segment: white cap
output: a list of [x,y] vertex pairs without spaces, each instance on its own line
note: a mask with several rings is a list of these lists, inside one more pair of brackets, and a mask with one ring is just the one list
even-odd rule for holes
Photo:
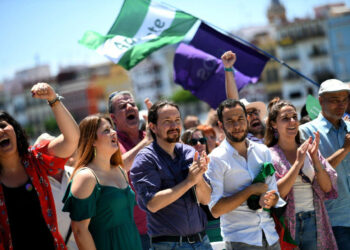
[[260,118],[261,120],[265,117],[267,113],[267,109],[265,104],[262,102],[249,102],[244,98],[239,100],[244,105],[246,109],[253,108],[257,108],[255,109],[260,110]]
[[346,91],[350,92],[350,88],[349,85],[339,80],[335,79],[330,79],[323,82],[320,87],[318,94],[321,95],[325,93],[334,92]]

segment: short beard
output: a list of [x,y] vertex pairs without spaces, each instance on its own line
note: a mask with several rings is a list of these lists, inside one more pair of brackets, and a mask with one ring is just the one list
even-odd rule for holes
[[180,136],[178,136],[174,138],[166,137],[166,139],[165,140],[169,143],[174,143],[179,142],[180,138]]
[[180,131],[181,130],[177,129],[176,130],[178,134],[179,135],[173,138],[171,138],[167,136],[165,139],[168,143],[174,143],[179,142],[180,138]]
[[258,131],[250,128],[250,125],[248,131],[248,132],[254,135],[255,136],[259,135],[264,136],[265,132],[265,127],[263,123],[261,123],[262,128]]
[[233,136],[233,135],[228,132],[227,131],[224,127],[223,129],[227,139],[232,142],[241,142],[245,140],[248,133],[248,132],[247,128],[244,132],[244,135],[242,137],[238,138]]

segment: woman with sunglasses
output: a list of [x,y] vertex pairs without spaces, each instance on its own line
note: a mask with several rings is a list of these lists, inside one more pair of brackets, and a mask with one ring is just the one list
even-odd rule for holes
[[276,174],[278,189],[281,197],[287,201],[287,205],[284,216],[292,237],[295,241],[300,249],[337,249],[336,243],[325,207],[323,200],[332,199],[337,198],[336,183],[336,172],[322,156],[318,150],[320,138],[319,133],[315,133],[315,139],[309,138],[303,143],[301,143],[298,129],[299,123],[295,107],[286,101],[275,98],[269,104],[269,112],[266,124],[265,143],[270,149],[272,154],[273,164],[276,170]]
[[185,131],[181,137],[182,142],[193,147],[198,152],[200,156],[204,150],[207,154],[209,153],[208,150],[207,140],[202,131],[196,128],[190,128]]
[[57,124],[62,134],[51,140],[45,140],[31,147],[28,147],[28,141],[25,132],[17,121],[4,111],[0,111],[0,249],[66,249],[63,239],[58,230],[54,201],[48,177],[48,175],[55,175],[63,168],[68,157],[73,153],[77,146],[79,138],[79,128],[69,112],[60,101],[61,97],[57,95],[54,89],[48,83],[38,83],[33,86],[31,90],[33,98],[43,99],[48,102],[56,119]]
[[[191,146],[201,155],[203,151],[204,153],[205,151],[208,155],[208,146],[206,137],[205,137],[203,132],[197,128],[191,128],[187,130],[186,130],[181,137],[181,141],[186,144]],[[201,205],[202,208],[205,212],[207,216],[208,222],[206,230],[206,232],[209,238],[210,242],[213,242],[222,241],[221,233],[220,228],[220,218],[214,218],[211,213],[207,205]]]

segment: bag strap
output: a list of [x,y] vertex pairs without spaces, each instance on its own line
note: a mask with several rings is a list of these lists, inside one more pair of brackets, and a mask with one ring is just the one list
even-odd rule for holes
[[65,238],[65,244],[66,246],[70,238],[72,233],[72,228],[70,224],[66,237]]

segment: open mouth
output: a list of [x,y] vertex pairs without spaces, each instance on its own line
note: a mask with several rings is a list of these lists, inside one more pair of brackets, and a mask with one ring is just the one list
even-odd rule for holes
[[261,124],[259,120],[255,120],[253,121],[252,121],[250,126],[255,128],[256,127],[262,126],[261,125]]
[[136,118],[137,117],[133,114],[129,114],[129,116],[128,114],[126,118],[129,120],[132,120]]
[[10,140],[7,138],[0,141],[0,147],[5,147],[9,145],[10,144]]

